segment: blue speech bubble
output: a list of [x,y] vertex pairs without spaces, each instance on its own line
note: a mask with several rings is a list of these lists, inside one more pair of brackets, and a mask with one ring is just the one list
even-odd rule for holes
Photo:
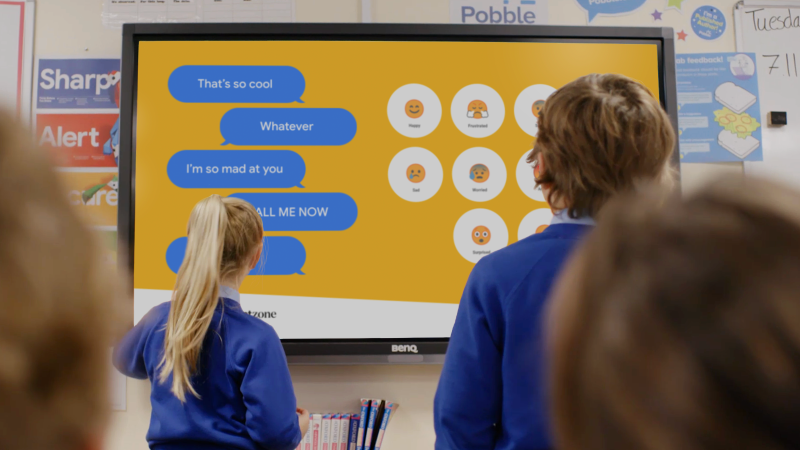
[[348,195],[341,193],[238,193],[230,196],[242,199],[252,204],[257,210],[262,218],[265,231],[341,231],[350,228],[356,221],[358,214],[358,208],[354,200]]
[[181,188],[280,188],[303,187],[301,183],[306,173],[305,163],[301,156],[292,151],[280,150],[269,151],[227,150],[186,150],[173,154],[168,163],[167,172],[172,183]]
[[226,141],[221,145],[232,144],[242,146],[338,146],[346,144],[354,138],[357,130],[357,124],[353,115],[347,110],[336,108],[236,108],[225,113],[220,122],[220,131]]
[[[303,274],[302,269],[306,260],[306,251],[302,243],[294,237],[272,236],[264,236],[263,241],[263,247],[261,257],[255,268],[250,271],[248,275],[284,275]],[[170,270],[177,274],[183,261],[188,240],[185,236],[172,242],[167,249],[166,260]]]
[[168,87],[171,94],[176,100],[186,103],[283,103],[302,102],[301,97],[305,90],[305,78],[299,70],[290,66],[216,66],[188,65],[179,67],[173,71],[168,80]]
[[609,15],[615,15],[626,14],[634,11],[644,5],[647,0],[576,0],[580,6],[588,13],[588,21],[591,22],[598,14]]

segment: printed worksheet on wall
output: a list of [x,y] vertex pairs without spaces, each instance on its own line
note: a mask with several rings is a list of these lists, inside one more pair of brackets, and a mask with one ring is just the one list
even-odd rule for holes
[[232,22],[257,23],[270,22],[293,22],[295,18],[295,0],[104,0],[103,19],[104,26],[117,28],[126,23],[178,23],[205,22],[209,23]]

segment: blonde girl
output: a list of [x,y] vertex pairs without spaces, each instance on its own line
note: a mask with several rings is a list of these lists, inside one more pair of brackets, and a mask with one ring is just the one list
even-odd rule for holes
[[119,371],[131,377],[150,380],[152,411],[150,428],[147,437],[150,448],[156,450],[200,449],[294,450],[308,428],[308,412],[298,408],[284,352],[277,334],[270,325],[245,313],[239,303],[239,288],[243,280],[259,261],[262,251],[263,224],[254,207],[243,200],[212,195],[198,203],[192,211],[187,228],[188,240],[185,257],[177,276],[173,300],[155,307],[126,335],[115,351],[114,362]]

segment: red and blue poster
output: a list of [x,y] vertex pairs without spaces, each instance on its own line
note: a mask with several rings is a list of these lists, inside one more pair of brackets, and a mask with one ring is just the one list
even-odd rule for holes
[[118,118],[118,114],[41,114],[37,114],[36,133],[37,143],[42,147],[50,149],[53,156],[54,164],[60,167],[92,167],[117,168],[118,145],[113,145],[112,129],[114,131]]

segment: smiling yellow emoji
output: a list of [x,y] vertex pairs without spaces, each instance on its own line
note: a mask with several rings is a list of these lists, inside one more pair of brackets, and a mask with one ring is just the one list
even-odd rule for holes
[[424,167],[419,164],[411,164],[407,169],[407,179],[413,183],[418,183],[422,182],[425,178],[426,173]]
[[424,111],[424,106],[422,102],[418,100],[411,100],[406,103],[405,110],[407,116],[413,119],[419,118],[423,115]]
[[484,118],[488,118],[488,108],[485,102],[478,100],[474,100],[469,103],[467,116],[470,118],[479,119]]
[[475,244],[480,245],[485,245],[489,243],[491,239],[491,233],[489,229],[485,226],[478,226],[473,229],[472,234],[472,239]]

